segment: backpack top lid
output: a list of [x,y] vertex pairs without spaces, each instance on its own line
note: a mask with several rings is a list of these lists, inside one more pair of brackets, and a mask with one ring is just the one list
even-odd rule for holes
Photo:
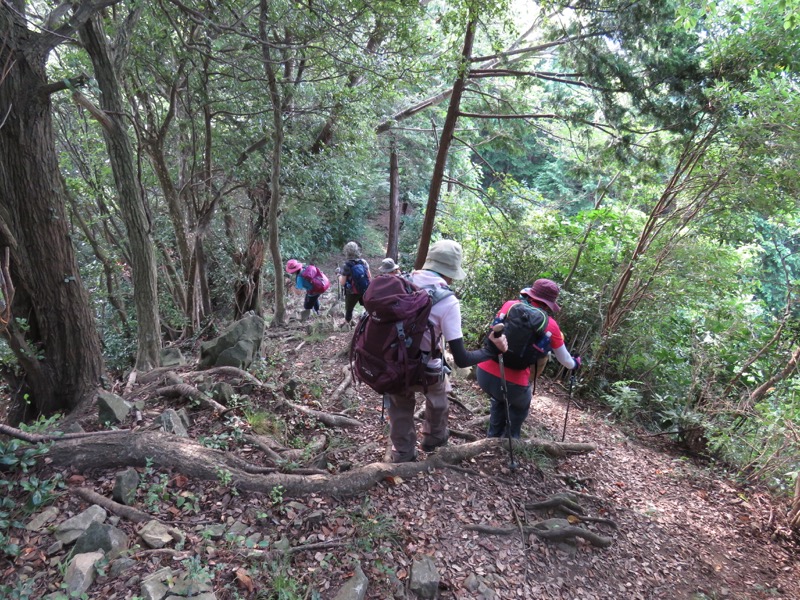
[[546,351],[540,342],[545,335],[549,321],[549,318],[545,310],[531,305],[524,299],[510,307],[504,318],[504,330],[508,343],[508,351],[503,356],[506,366],[515,369],[525,369],[543,356]]

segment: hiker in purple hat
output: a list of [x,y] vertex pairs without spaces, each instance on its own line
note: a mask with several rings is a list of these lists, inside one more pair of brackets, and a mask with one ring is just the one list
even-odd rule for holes
[[505,437],[520,438],[521,428],[528,414],[536,379],[541,374],[547,363],[551,352],[564,367],[571,370],[579,368],[581,363],[580,356],[571,356],[565,345],[564,338],[559,326],[553,316],[561,310],[557,302],[560,287],[550,279],[537,279],[531,287],[521,290],[519,299],[506,302],[497,313],[496,322],[502,322],[513,305],[521,302],[543,310],[548,314],[542,337],[536,341],[535,352],[531,354],[535,362],[523,368],[515,368],[505,365],[504,372],[507,390],[507,399],[503,397],[501,371],[498,359],[494,358],[478,364],[477,375],[478,385],[491,396],[490,417],[487,437]]

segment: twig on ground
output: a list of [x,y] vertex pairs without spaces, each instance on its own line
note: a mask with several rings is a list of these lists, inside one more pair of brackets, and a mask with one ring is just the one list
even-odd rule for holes
[[70,489],[73,493],[88,502],[99,506],[117,515],[134,522],[146,522],[159,519],[132,507],[121,504],[88,488],[82,487]]

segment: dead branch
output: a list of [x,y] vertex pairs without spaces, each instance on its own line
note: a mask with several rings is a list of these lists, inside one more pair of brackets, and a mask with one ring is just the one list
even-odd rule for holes
[[348,365],[344,367],[345,376],[342,382],[337,387],[334,391],[331,396],[331,400],[333,403],[337,402],[346,389],[352,384],[352,374]]
[[148,514],[131,507],[121,504],[86,487],[71,488],[71,492],[90,503],[98,505],[110,512],[134,522],[140,523],[158,519]]
[[107,430],[91,432],[82,432],[66,434],[61,433],[47,434],[34,434],[28,433],[4,424],[0,424],[0,433],[33,444],[50,442],[58,440],[71,439],[91,438],[105,436],[126,434],[131,430]]
[[130,374],[126,385],[123,392],[123,396],[128,396],[131,392],[134,384],[135,384],[137,377],[137,373],[136,369],[133,369]]

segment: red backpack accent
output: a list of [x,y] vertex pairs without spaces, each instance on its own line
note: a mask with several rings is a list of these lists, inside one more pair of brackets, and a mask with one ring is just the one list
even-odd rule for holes
[[449,288],[433,289],[421,288],[405,278],[393,275],[382,275],[372,280],[363,298],[366,311],[362,316],[355,330],[350,346],[350,362],[354,377],[365,383],[378,393],[399,393],[412,385],[425,384],[424,369],[431,352],[422,352],[420,346],[425,332],[429,330],[433,348],[437,347],[433,325],[428,319],[433,305],[438,301],[454,293]]
[[323,293],[330,288],[330,282],[323,272],[317,267],[313,265],[307,265],[300,273],[301,276],[311,281],[312,285],[312,289],[308,292],[312,295],[318,295]]

